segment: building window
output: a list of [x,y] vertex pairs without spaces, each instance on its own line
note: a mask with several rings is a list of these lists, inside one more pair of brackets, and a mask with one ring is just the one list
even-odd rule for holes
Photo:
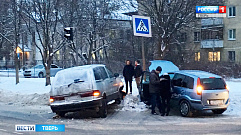
[[236,8],[234,7],[229,7],[229,11],[228,16],[231,17],[235,17],[236,15]]
[[217,52],[209,52],[209,54],[208,58],[210,62],[215,61],[220,61],[220,52],[219,51]]
[[200,32],[194,32],[194,42],[200,42]]
[[229,56],[229,60],[231,61],[235,61],[235,51],[230,51],[228,52]]
[[196,52],[195,55],[195,61],[200,61],[200,52]]
[[232,29],[228,30],[228,40],[235,40],[236,38],[236,29]]

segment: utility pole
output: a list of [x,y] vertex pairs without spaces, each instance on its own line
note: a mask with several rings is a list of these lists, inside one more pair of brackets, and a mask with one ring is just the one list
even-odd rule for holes
[[16,84],[20,83],[19,82],[19,63],[17,51],[18,44],[19,38],[19,27],[18,27],[20,24],[20,20],[17,20],[17,12],[18,14],[17,9],[17,5],[16,0],[14,0],[14,24],[15,40],[15,44],[14,55],[15,63],[16,79]]
[[143,67],[144,72],[146,69],[146,64],[145,51],[144,41],[144,37],[141,37],[142,39],[141,43],[142,41],[142,53]]

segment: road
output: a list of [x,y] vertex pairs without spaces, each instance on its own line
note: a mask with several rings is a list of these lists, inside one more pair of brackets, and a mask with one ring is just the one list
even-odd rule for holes
[[[163,117],[159,115],[151,115],[150,110],[140,112],[122,111],[122,105],[117,105],[113,104],[109,106],[108,110],[108,114],[107,118],[103,119],[96,116],[94,112],[90,110],[74,113],[68,113],[65,118],[61,118],[55,119],[51,118],[56,114],[53,114],[48,106],[31,106],[15,105],[11,105],[0,103],[0,135],[33,134],[38,134],[42,135],[51,134],[66,134],[70,135],[89,134],[100,134],[123,135],[128,135],[141,134],[145,135],[150,134],[210,134],[237,134],[237,135],[241,134],[241,117],[237,116],[227,115],[214,115],[209,112],[204,112],[196,117],[188,118],[181,117],[176,110],[172,110],[169,116]],[[15,132],[15,124],[65,124],[65,132],[52,133],[34,132]]]

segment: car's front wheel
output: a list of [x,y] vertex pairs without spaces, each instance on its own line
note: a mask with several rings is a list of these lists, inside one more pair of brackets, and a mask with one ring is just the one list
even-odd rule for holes
[[219,109],[215,110],[213,110],[211,111],[215,114],[221,114],[225,111],[227,110],[225,109]]
[[181,100],[180,107],[180,112],[183,117],[191,117],[192,115],[190,104],[189,105],[188,101],[184,100],[182,102]]
[[38,77],[41,78],[45,77],[43,76],[45,75],[41,72],[42,73],[39,73]]

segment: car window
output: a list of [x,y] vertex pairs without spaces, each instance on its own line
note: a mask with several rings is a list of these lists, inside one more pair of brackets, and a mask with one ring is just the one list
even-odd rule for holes
[[170,77],[170,79],[173,79],[174,75],[174,73],[170,73],[168,74]]
[[204,90],[208,90],[221,89],[225,89],[226,85],[223,79],[221,78],[203,78],[205,79],[201,79],[201,85],[202,85]]
[[95,80],[101,80],[101,72],[99,68],[98,67],[93,69]]
[[103,80],[107,78],[108,78],[107,72],[106,71],[104,67],[99,67],[101,73],[101,77]]
[[175,74],[173,80],[173,85],[176,86],[182,87],[182,83],[185,78],[185,75],[179,74]]
[[55,65],[51,65],[51,68],[59,68]]
[[192,77],[186,76],[182,83],[182,87],[189,88],[189,89],[193,89],[194,81],[194,79]]
[[115,77],[113,76],[113,72],[111,71],[107,68],[106,69],[110,78],[111,78]]
[[93,69],[95,78],[95,80],[99,80],[103,79],[103,80],[107,78],[108,78],[108,76],[105,69],[103,68],[105,67],[97,67]]
[[149,78],[150,72],[145,72],[142,77],[142,82],[144,83],[148,83],[149,82]]

